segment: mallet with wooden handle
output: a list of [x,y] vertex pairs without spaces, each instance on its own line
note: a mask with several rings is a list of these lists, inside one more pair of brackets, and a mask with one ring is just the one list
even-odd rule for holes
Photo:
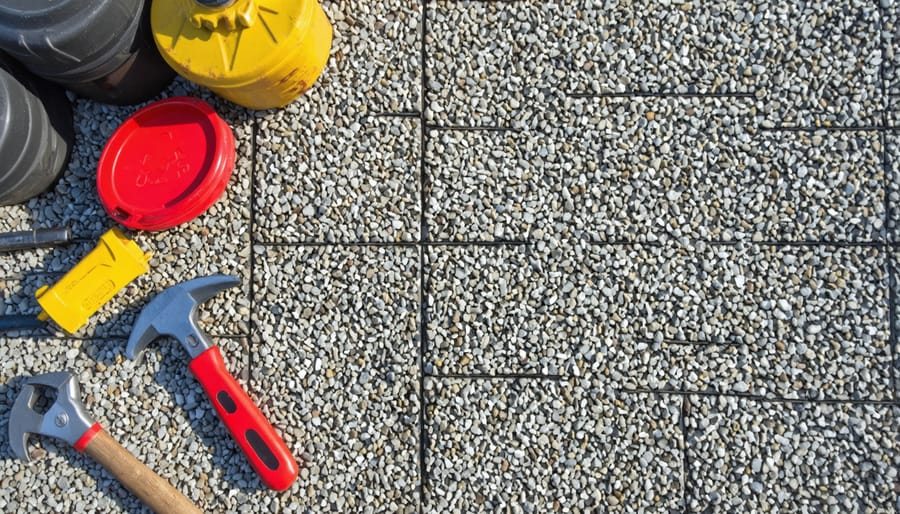
[[[33,434],[46,435],[64,440],[99,463],[128,489],[154,511],[161,514],[177,513],[200,514],[200,510],[165,480],[136,459],[131,453],[120,445],[87,414],[81,401],[80,386],[70,372],[57,372],[32,377],[27,380],[14,405],[10,417],[9,426],[10,444],[14,454],[22,460],[31,461],[27,449],[28,439]],[[40,388],[52,391],[56,398],[43,414],[35,408],[40,395]]]

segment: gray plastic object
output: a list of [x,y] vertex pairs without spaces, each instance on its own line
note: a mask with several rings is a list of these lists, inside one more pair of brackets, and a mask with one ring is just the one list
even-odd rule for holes
[[33,75],[9,58],[0,54],[0,206],[22,203],[48,189],[53,185],[67,166],[74,139],[73,119],[71,105],[62,88]]
[[140,103],[156,96],[173,80],[175,73],[162,59],[154,42],[149,20],[150,0],[1,0],[0,5],[0,48],[20,62],[37,75],[60,84],[81,96],[104,103],[126,105]]

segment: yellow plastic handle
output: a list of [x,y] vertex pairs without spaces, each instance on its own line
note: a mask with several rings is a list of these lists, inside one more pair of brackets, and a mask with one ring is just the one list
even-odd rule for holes
[[145,253],[116,227],[102,235],[96,248],[84,258],[57,283],[51,287],[45,285],[37,290],[36,297],[44,311],[38,317],[43,320],[50,318],[69,333],[74,333],[84,325],[90,317],[123,288],[136,278],[149,270],[150,253]]

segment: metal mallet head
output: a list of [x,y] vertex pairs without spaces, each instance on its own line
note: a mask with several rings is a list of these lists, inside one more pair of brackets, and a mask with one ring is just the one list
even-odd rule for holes
[[[74,446],[79,440],[96,422],[87,414],[81,399],[80,387],[72,372],[56,372],[35,376],[27,379],[12,409],[9,424],[9,439],[12,450],[17,458],[27,461],[31,460],[27,448],[28,441],[31,435],[36,434],[59,438]],[[46,411],[41,414],[34,406],[41,396],[41,389],[52,390],[55,394],[55,399]]]
[[197,323],[197,310],[200,305],[221,291],[239,285],[241,279],[225,275],[214,275],[188,281],[169,288],[158,295],[144,308],[134,325],[126,349],[126,356],[133,360],[142,354],[148,344],[161,336],[170,336],[179,340],[193,359],[214,345]]

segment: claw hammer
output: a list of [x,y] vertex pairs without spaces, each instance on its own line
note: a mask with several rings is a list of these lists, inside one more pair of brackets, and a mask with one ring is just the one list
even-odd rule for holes
[[197,307],[220,291],[240,284],[239,278],[223,275],[214,275],[188,281],[166,289],[145,306],[134,325],[126,349],[126,356],[133,360],[141,355],[149,343],[162,336],[170,336],[177,339],[187,351],[192,359],[188,367],[202,385],[220,417],[263,482],[272,489],[278,491],[287,490],[296,479],[299,471],[297,463],[285,443],[242,387],[227,369],[220,350],[197,324]]
[[[191,514],[201,514],[201,511],[164,479],[153,472],[120,445],[87,414],[81,400],[80,386],[71,372],[57,372],[35,376],[27,379],[12,409],[9,422],[9,435],[12,452],[20,459],[30,461],[27,444],[31,434],[46,435],[64,440],[99,463],[128,489],[154,511],[160,514],[182,513]],[[41,390],[55,394],[55,399],[46,411],[39,412],[36,406]]]

